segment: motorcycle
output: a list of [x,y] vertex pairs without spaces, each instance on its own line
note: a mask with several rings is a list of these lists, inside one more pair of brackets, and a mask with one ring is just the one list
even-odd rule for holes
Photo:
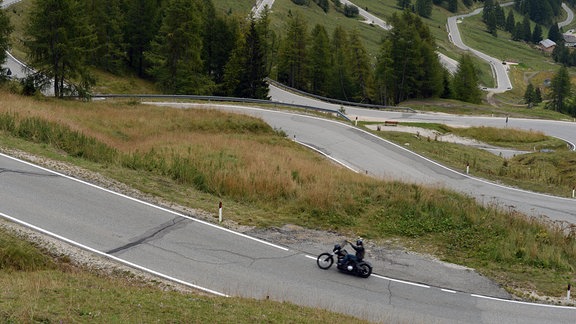
[[369,262],[365,261],[356,262],[352,260],[348,261],[347,264],[342,264],[342,260],[348,253],[344,248],[347,242],[342,243],[344,244],[335,244],[333,249],[331,253],[327,252],[320,254],[317,258],[317,264],[321,269],[326,270],[332,266],[334,262],[334,258],[336,257],[337,263],[337,269],[344,273],[351,274],[364,278],[368,278],[372,272],[372,266]]

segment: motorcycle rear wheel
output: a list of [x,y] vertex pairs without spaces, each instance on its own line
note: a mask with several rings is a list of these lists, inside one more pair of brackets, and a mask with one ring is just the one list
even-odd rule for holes
[[331,267],[334,262],[333,256],[329,253],[323,253],[319,255],[317,259],[317,264],[321,269],[325,270]]

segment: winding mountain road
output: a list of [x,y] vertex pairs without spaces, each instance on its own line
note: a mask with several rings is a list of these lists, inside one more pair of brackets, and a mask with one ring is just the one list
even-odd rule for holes
[[[497,88],[489,88],[486,90],[496,93],[501,93],[512,89],[512,85],[508,75],[508,65],[503,63],[501,60],[490,56],[476,49],[471,48],[464,44],[457,25],[462,19],[479,14],[483,11],[483,8],[479,8],[467,14],[449,17],[447,21],[448,35],[451,42],[457,47],[463,50],[469,51],[478,57],[490,64],[497,84]],[[512,3],[502,4],[502,6],[514,4]]]
[[[367,280],[343,275],[335,271],[322,271],[316,267],[314,256],[330,248],[308,252],[290,249],[261,241],[161,208],[114,193],[0,154],[0,216],[26,225],[128,264],[215,293],[293,302],[298,304],[329,309],[377,322],[508,323],[548,323],[569,322],[576,313],[575,308],[533,304],[507,300],[505,295],[483,295],[446,286],[433,286],[386,277],[386,269],[375,265],[375,274]],[[354,163],[361,167],[373,165],[375,161],[388,165],[404,164],[404,168],[430,172],[429,176],[443,177],[466,182],[466,177],[435,164],[346,124],[302,115],[244,107],[220,106],[214,108],[240,111],[261,117],[273,126],[279,125],[290,134],[341,161],[354,156]]]
[[567,16],[565,20],[563,21],[558,23],[558,27],[561,28],[562,28],[568,25],[573,22],[574,17],[574,13],[571,9],[571,8],[566,5],[566,3],[562,3],[562,7],[565,11],[567,14]]
[[[461,290],[450,285],[436,286],[386,277],[386,268],[375,265],[375,275],[367,279],[346,276],[334,271],[322,271],[317,268],[314,257],[325,250],[298,250],[272,244],[163,208],[106,190],[25,162],[0,154],[0,216],[121,262],[215,294],[265,298],[333,310],[377,322],[442,323],[572,323],[576,313],[575,308],[534,304],[508,300],[505,292],[484,294],[479,290]],[[506,208],[514,208],[574,222],[576,217],[576,200],[545,196],[498,186],[444,167],[391,143],[344,123],[285,112],[234,106],[214,106],[214,108],[247,113],[261,118],[274,127],[282,129],[292,138],[359,172],[366,172],[380,178],[396,179],[436,186],[445,186],[474,196],[484,202],[495,202]],[[373,119],[430,120],[446,123],[502,125],[503,119],[462,117],[438,114],[400,113],[375,111],[346,107],[347,115]],[[573,123],[511,120],[510,125],[542,129],[576,143]],[[306,102],[314,106],[329,105],[300,97],[272,88],[271,94],[275,100]],[[180,103],[179,108],[191,107]]]

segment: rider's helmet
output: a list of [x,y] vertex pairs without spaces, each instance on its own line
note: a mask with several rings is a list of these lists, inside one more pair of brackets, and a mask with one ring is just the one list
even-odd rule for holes
[[361,238],[358,238],[356,242],[356,245],[361,246],[363,246],[363,242]]

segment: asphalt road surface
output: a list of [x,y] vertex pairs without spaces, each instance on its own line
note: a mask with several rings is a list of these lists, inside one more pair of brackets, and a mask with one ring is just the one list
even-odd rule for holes
[[[549,196],[506,187],[475,178],[473,169],[469,175],[465,175],[465,165],[459,170],[452,170],[436,164],[407,150],[400,146],[385,141],[375,140],[375,136],[369,135],[351,126],[327,126],[335,128],[341,127],[339,131],[324,137],[325,129],[317,134],[314,130],[294,124],[265,118],[265,120],[274,126],[282,129],[302,143],[310,144],[329,156],[354,170],[385,179],[396,179],[419,184],[446,187],[473,196],[481,203],[494,204],[506,209],[514,209],[532,216],[544,216],[554,220],[576,223],[576,199]],[[444,114],[400,112],[373,110],[350,107],[345,107],[347,116],[353,121],[357,116],[361,120],[393,120],[411,122],[433,122],[458,126],[479,126],[512,127],[529,130],[541,130],[547,134],[558,137],[572,144],[576,143],[576,123],[555,121],[523,119],[508,119],[501,117],[475,117]],[[275,101],[299,104],[337,110],[342,106],[299,96],[275,87],[271,87],[270,95]]]
[[558,23],[558,27],[560,28],[564,27],[568,25],[572,22],[574,18],[574,14],[572,10],[564,3],[562,3],[562,8],[566,11],[567,15],[566,19],[563,21]]

